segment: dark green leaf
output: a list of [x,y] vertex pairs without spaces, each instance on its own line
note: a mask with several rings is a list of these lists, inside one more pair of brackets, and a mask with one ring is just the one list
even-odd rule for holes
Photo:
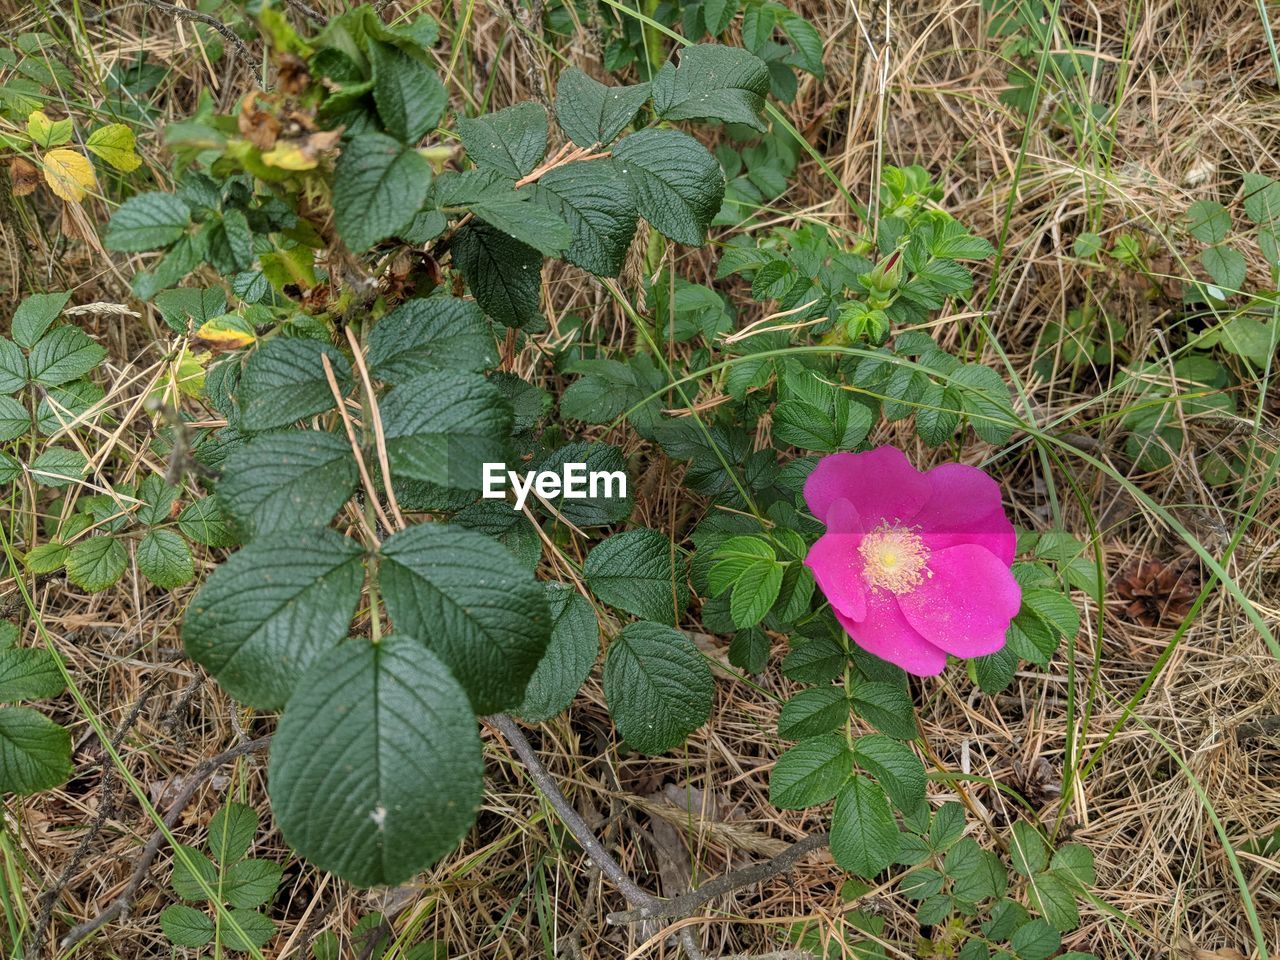
[[363,551],[357,543],[330,530],[310,530],[265,538],[238,551],[215,570],[188,606],[182,636],[189,655],[212,671],[231,695],[244,702],[266,710],[283,706],[302,671],[345,637],[364,581]]
[[635,208],[655,229],[676,242],[697,246],[704,242],[707,227],[720,208],[725,187],[722,171],[714,157],[695,138],[676,130],[654,129],[640,131],[623,138],[613,149],[613,160],[629,184]]
[[712,675],[705,659],[683,633],[657,623],[639,622],[627,625],[610,645],[606,654],[603,679],[605,696],[613,719],[625,741],[633,747],[648,754],[660,754],[678,745],[709,718],[713,693]]
[[626,471],[626,464],[621,450],[613,445],[579,441],[559,447],[537,462],[536,469],[561,473],[564,464],[584,464],[587,478],[593,473],[610,474],[592,484],[575,471],[574,475],[580,478],[573,482],[587,492],[585,498],[568,498],[563,496],[548,498],[548,502],[566,521],[580,527],[603,526],[621,522],[631,514],[634,502]]
[[599,627],[590,603],[568,586],[557,583],[545,583],[552,625],[550,640],[545,655],[539,663],[526,688],[523,702],[514,712],[530,721],[541,722],[559,713],[568,707],[590,672],[599,651]]
[[447,104],[447,92],[437,75],[419,60],[408,55],[391,44],[372,39],[369,43],[369,53],[374,75],[373,98],[386,130],[400,140],[413,144],[438,123]]
[[24,348],[30,349],[35,345],[62,312],[71,296],[70,292],[35,293],[22,300],[13,314],[11,322],[11,334],[14,341]]
[[368,338],[368,362],[372,376],[390,383],[398,383],[427,373],[444,372],[481,372],[497,364],[498,359],[491,326],[475,302],[446,296],[406,300],[377,322]]
[[324,371],[323,357],[327,357],[340,389],[348,389],[351,382],[350,362],[333,347],[310,339],[274,337],[261,344],[246,364],[240,384],[241,424],[246,431],[255,432],[286,426],[296,421],[333,408],[336,402]]
[[801,809],[822,804],[834,797],[847,780],[852,770],[852,755],[843,734],[831,733],[801,741],[779,757],[770,775],[770,802],[782,809]]
[[115,584],[123,574],[128,562],[127,553],[122,543],[109,536],[100,535],[88,538],[72,547],[67,557],[66,568],[68,579],[88,592],[99,592]]
[[393,235],[412,218],[427,196],[432,176],[430,163],[415,150],[386,135],[366,133],[352,139],[344,147],[335,169],[333,192],[334,217],[338,232],[348,247],[358,253]]
[[668,63],[654,76],[651,86],[654,108],[658,116],[667,120],[708,119],[748,125],[764,133],[769,128],[759,116],[769,89],[768,69],[764,62],[747,50],[716,44],[700,44],[680,50],[678,66]]
[[867,878],[874,877],[894,861],[899,848],[899,830],[883,790],[864,776],[854,775],[839,793],[833,814],[830,837],[830,850],[837,864],[853,873]]
[[1046,960],[1059,950],[1061,944],[1061,937],[1046,921],[1039,919],[1034,919],[1019,928],[1013,935],[1010,944],[1020,960]]
[[563,256],[566,260],[598,276],[617,276],[621,271],[627,250],[636,231],[637,215],[630,193],[616,165],[605,159],[568,164],[552,170],[538,180],[534,188],[536,197],[561,217],[572,229],[572,240]]
[[331,871],[358,886],[401,884],[452,849],[470,826],[482,797],[483,752],[467,696],[442,662],[413,637],[394,635],[375,645],[355,639],[325,653],[302,678],[275,733],[271,748],[269,787],[274,815],[287,842],[319,868]]
[[190,223],[191,212],[186,202],[172,193],[150,192],[135,195],[124,202],[111,217],[103,241],[107,249],[119,252],[145,252],[168,246],[182,237]]
[[634,118],[649,96],[649,85],[645,83],[629,86],[606,86],[591,78],[577,68],[570,66],[561,73],[557,83],[555,108],[558,122],[565,134],[579,147],[591,147],[597,144],[608,145]]
[[487,223],[480,221],[467,224],[458,231],[451,248],[454,260],[479,304],[490,317],[509,327],[523,327],[539,319],[542,254]]
[[232,863],[223,879],[222,892],[224,899],[234,907],[251,908],[264,904],[273,897],[282,878],[283,870],[279,863],[263,860],[244,860]]
[[801,691],[783,704],[778,723],[778,735],[784,739],[799,740],[827,733],[843,725],[849,719],[849,703],[840,687],[829,686]]
[[909,696],[902,688],[887,682],[878,681],[857,684],[852,699],[856,713],[864,718],[880,731],[900,740],[913,740],[918,733],[913,704]]
[[548,134],[548,124],[546,112],[542,106],[531,101],[524,101],[507,108],[473,119],[458,117],[457,124],[458,132],[469,157],[479,168],[494,171],[513,180],[518,180],[533,171],[545,154]]
[[207,845],[215,860],[224,865],[233,863],[243,858],[248,851],[258,828],[258,815],[253,808],[245,804],[232,802],[225,805],[215,812],[209,821]]
[[65,689],[65,682],[55,655],[46,649],[11,648],[0,651],[0,702],[9,703],[20,700],[42,699],[57,696]]
[[170,529],[150,530],[138,543],[136,555],[139,571],[153,583],[166,589],[172,589],[190,582],[194,576],[193,559],[185,541]]
[[212,919],[204,913],[194,908],[181,904],[171,904],[162,911],[159,918],[160,925],[165,935],[175,946],[192,948],[202,947],[213,939],[215,932],[215,926]]
[[637,529],[613,535],[591,549],[583,566],[583,574],[588,584],[600,600],[643,619],[675,625],[690,599],[685,562],[668,538],[654,529]]
[[926,776],[923,764],[908,746],[880,734],[870,734],[859,738],[854,745],[855,761],[874,776],[899,810],[911,810],[924,801]]
[[0,793],[30,794],[57,786],[69,779],[73,772],[70,760],[70,733],[35,710],[25,707],[7,707],[0,709]]
[[106,357],[106,350],[95,342],[78,327],[65,325],[52,330],[36,343],[28,359],[29,376],[32,381],[47,386],[56,386],[81,377],[100,363]]
[[477,713],[489,713],[519,705],[529,681],[548,646],[551,621],[544,590],[504,547],[482,534],[445,524],[423,524],[393,535],[382,546],[379,572],[389,614],[399,630],[419,638],[445,663],[468,692]]

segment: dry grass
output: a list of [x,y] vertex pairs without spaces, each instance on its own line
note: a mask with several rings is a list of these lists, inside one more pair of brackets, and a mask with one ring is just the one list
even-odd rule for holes
[[[1131,353],[1169,341],[1179,279],[1192,270],[1195,249],[1176,225],[1189,202],[1210,196],[1240,211],[1231,178],[1247,169],[1280,176],[1280,99],[1258,6],[1245,0],[1061,4],[1064,36],[1096,52],[1102,67],[1087,84],[1095,101],[1113,106],[1114,149],[1107,158],[1096,135],[1038,122],[1023,143],[1022,118],[998,100],[1007,71],[978,3],[925,0],[886,7],[805,0],[802,11],[829,38],[826,81],[806,80],[788,113],[860,201],[868,198],[879,162],[923,163],[946,184],[944,206],[987,238],[1006,237],[999,275],[979,288],[991,305],[987,360],[1003,351],[1039,422],[1077,424],[1095,456],[1119,475],[1133,474],[1113,414],[1133,399],[1089,377],[1038,377],[1030,363],[1043,324],[1087,303],[1118,318]],[[1128,718],[1124,710],[1175,633],[1128,622],[1112,589],[1104,610],[1090,609],[1074,652],[1074,669],[1090,717],[1068,729],[1068,658],[1020,675],[1005,696],[979,696],[959,670],[918,687],[922,727],[937,764],[1016,789],[1065,835],[1088,844],[1098,859],[1096,899],[1067,945],[1106,958],[1258,956],[1214,815],[1234,847],[1280,828],[1280,670],[1237,604],[1221,589],[1211,593]],[[445,940],[451,957],[516,958],[551,956],[603,958],[676,956],[664,939],[604,926],[603,915],[624,905],[575,848],[497,734],[486,735],[490,788],[478,825],[461,850],[402,892],[359,893],[291,858],[276,833],[261,833],[254,852],[289,864],[273,914],[282,931],[264,954],[293,958],[319,930],[349,931],[359,915],[390,902],[399,934]],[[620,754],[598,684],[592,680],[570,714],[544,725],[535,742],[566,791],[642,885],[664,894],[767,854],[821,826],[819,817],[773,810],[766,795],[779,699],[789,691],[774,667],[748,684],[723,671],[712,722],[682,750],[658,759]],[[137,710],[121,747],[129,772],[159,800],[166,785],[239,739],[271,731],[272,718],[244,714],[177,653],[179,616],[190,593],[155,591],[131,572],[116,590],[89,597],[59,578],[34,585],[39,616],[102,724],[114,730]],[[73,731],[77,777],[64,788],[7,805],[7,868],[21,880],[27,920],[40,912],[38,897],[71,865],[54,909],[53,941],[119,893],[152,826],[117,778],[102,778],[102,749],[83,715],[65,698],[52,712]],[[1096,521],[1110,584],[1137,559],[1177,560],[1189,554],[1154,511],[1101,470],[1074,469],[1085,502],[1064,499],[1061,518],[1052,516],[1046,491],[1066,485],[1022,447],[995,460],[1020,524],[1041,529],[1056,521],[1083,535]],[[1133,477],[1150,500],[1169,509],[1218,558],[1259,486],[1257,469],[1243,495],[1205,483],[1198,467],[1209,450],[1275,459],[1280,396],[1240,384],[1240,417],[1189,421],[1186,454],[1159,475]],[[144,50],[169,69],[158,100],[167,117],[181,118],[204,89],[225,105],[248,88],[245,71],[210,66],[193,45],[193,29],[143,6],[109,3],[70,32],[101,69]],[[699,927],[709,957],[780,949],[792,924],[811,924],[836,943],[843,929],[842,874],[818,854],[793,873],[714,905]],[[74,302],[129,302],[125,270],[85,244],[61,236],[53,213],[40,220],[0,200],[0,286],[9,302],[34,289],[74,289]],[[150,416],[138,401],[168,370],[155,317],[85,316],[85,327],[111,348],[109,404],[116,421],[95,438],[94,454],[122,481],[149,467]],[[516,44],[495,58],[506,24],[493,7],[477,9],[454,81],[456,102],[478,96],[491,70],[497,106],[530,94],[530,78]],[[1280,499],[1272,488],[1226,569],[1271,625],[1280,624]],[[78,956],[137,958],[170,955],[155,918],[167,902],[168,855],[162,855],[128,918],[106,927]],[[1073,237],[1087,229],[1144,233],[1164,293],[1122,271],[1097,269],[1070,256]],[[197,796],[177,833],[190,840],[228,795],[267,809],[262,758],[241,759]],[[636,521],[681,530],[700,508],[679,490],[678,473],[653,469],[641,485]],[[1280,865],[1274,857],[1238,853],[1269,949],[1280,950]],[[623,336],[625,323],[579,273],[552,276],[552,314],[581,309],[601,336]],[[782,202],[787,214],[857,226],[810,161]],[[972,781],[961,788],[987,824],[979,838],[990,845],[1012,815],[1004,795]],[[912,945],[916,924],[902,899],[878,890],[861,905],[884,913],[895,942]],[[950,321],[934,331],[952,347],[974,345],[974,325]],[[23,29],[40,22],[43,12],[10,1],[6,20]],[[585,30],[569,55],[581,64],[599,56]],[[152,170],[163,178],[163,154],[155,136],[142,144]],[[522,373],[548,379],[530,350],[512,361]],[[1267,267],[1250,244],[1250,283],[1267,283]],[[1077,774],[1117,724],[1119,731],[1083,780]],[[104,822],[81,859],[72,856],[97,816]],[[973,441],[961,452],[976,463],[996,454]],[[962,787],[937,783],[930,790],[940,800]],[[16,584],[6,579],[0,592],[11,604]]]

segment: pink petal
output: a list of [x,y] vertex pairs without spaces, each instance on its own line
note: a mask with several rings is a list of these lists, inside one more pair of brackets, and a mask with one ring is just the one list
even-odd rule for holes
[[939,550],[930,556],[928,568],[933,574],[915,589],[898,597],[899,606],[907,622],[929,642],[954,655],[966,658],[985,655],[1001,648],[1010,621],[1018,612],[1021,602],[1021,590],[1006,563],[985,548],[972,544],[964,544]]
[[1016,552],[1016,533],[1003,508],[1001,490],[997,482],[980,469],[959,463],[945,463],[931,469],[924,476],[930,487],[930,497],[911,522],[928,538],[932,549],[940,549],[965,543],[974,543],[986,548],[1008,565],[1012,563]]
[[824,522],[833,503],[841,498],[850,501],[868,530],[885,520],[910,521],[927,501],[930,489],[928,481],[914,468],[901,450],[888,445],[860,453],[841,453],[829,455],[820,460],[806,480],[804,491],[806,501],[813,515]]
[[915,676],[932,676],[941,673],[947,664],[946,652],[929,642],[908,623],[900,611],[895,596],[884,591],[868,591],[866,617],[860,622],[853,621],[835,609],[835,617],[858,646],[870,653],[898,666]]
[[844,498],[835,500],[830,506],[825,520],[829,533],[860,534],[865,532],[859,513],[850,501]]
[[854,620],[861,620],[866,614],[867,593],[862,576],[863,561],[859,551],[860,535],[828,532],[817,540],[806,556],[805,563],[813,572],[817,584],[838,614],[843,614]]

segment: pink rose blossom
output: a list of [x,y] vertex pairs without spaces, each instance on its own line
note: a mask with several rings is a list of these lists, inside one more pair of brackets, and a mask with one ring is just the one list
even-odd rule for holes
[[983,471],[963,464],[945,463],[921,474],[896,447],[884,446],[863,453],[839,453],[822,458],[808,478],[804,490],[809,509],[827,528],[805,559],[843,628],[861,648],[918,676],[936,675],[945,668],[948,653],[966,659],[1001,650],[1010,621],[1020,611],[1021,591],[1011,572],[1017,538],[1002,505],[999,485]]

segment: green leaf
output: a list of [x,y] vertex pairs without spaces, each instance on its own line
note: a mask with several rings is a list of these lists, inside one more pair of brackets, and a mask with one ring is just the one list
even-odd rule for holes
[[1096,878],[1093,854],[1087,846],[1072,843],[1064,845],[1054,852],[1050,862],[1050,867],[1053,872],[1071,880],[1081,889],[1092,886],[1096,883]]
[[1046,960],[1058,951],[1061,945],[1061,939],[1058,933],[1043,920],[1035,919],[1020,927],[1013,935],[1010,944],[1020,960]]
[[534,184],[534,196],[563,219],[572,230],[572,237],[563,258],[597,276],[617,276],[621,271],[627,251],[636,232],[637,214],[631,195],[616,165],[605,159],[567,164],[550,171]]
[[1078,235],[1074,241],[1072,249],[1075,256],[1082,258],[1092,258],[1103,248],[1103,240],[1097,233],[1087,232]]
[[234,909],[229,912],[227,920],[221,925],[221,934],[223,945],[229,950],[246,951],[262,946],[276,934],[275,924],[264,915],[253,910],[243,909]]
[[205,497],[190,503],[180,513],[178,519],[179,528],[188,539],[206,546],[217,547],[228,547],[237,545],[239,541],[228,520],[213,497]]
[[268,902],[274,895],[282,877],[283,868],[275,862],[263,860],[244,860],[232,863],[223,879],[222,892],[223,898],[235,908],[253,908]]
[[757,674],[763,671],[768,662],[771,644],[768,635],[758,627],[745,630],[737,631],[731,639],[728,654],[729,661],[732,665],[752,674]]
[[156,585],[169,590],[190,582],[194,576],[193,559],[185,541],[171,530],[160,529],[148,532],[138,544],[136,557],[140,572]]
[[431,164],[418,152],[383,134],[366,133],[355,137],[345,145],[336,165],[333,189],[334,216],[339,235],[352,251],[360,253],[391,236],[408,223],[426,198],[432,178]]
[[908,694],[900,687],[887,682],[877,681],[857,684],[852,700],[856,712],[883,733],[900,740],[913,740],[918,734],[914,707]]
[[899,830],[883,790],[864,776],[855,774],[838,794],[833,814],[830,836],[830,851],[839,866],[857,875],[870,878],[878,874],[894,861],[900,845]]
[[345,637],[364,581],[363,550],[353,541],[330,530],[314,530],[273,536],[253,543],[234,554],[216,569],[189,604],[183,627],[183,641],[189,655],[209,669],[233,697],[263,710],[281,707],[289,697],[300,673]]
[[174,194],[161,192],[149,192],[135,195],[124,202],[110,218],[103,242],[107,249],[119,252],[145,252],[168,246],[182,237],[190,224],[191,211],[186,202]]
[[447,105],[447,93],[439,77],[422,62],[388,43],[370,39],[368,47],[374,77],[373,96],[380,117],[388,132],[400,140],[413,144],[438,123]]
[[159,918],[160,925],[165,935],[175,946],[191,948],[201,947],[210,942],[215,934],[215,925],[211,918],[199,910],[183,904],[171,904],[162,911]]
[[1022,821],[1018,821],[1013,824],[1009,852],[1012,865],[1015,870],[1024,876],[1029,877],[1044,870],[1048,864],[1049,855],[1045,843],[1034,827]]
[[310,339],[274,337],[261,344],[253,353],[245,366],[239,388],[242,427],[247,431],[253,432],[269,430],[289,425],[296,421],[334,408],[335,400],[324,371],[323,357],[327,356],[340,389],[345,391],[351,384],[350,362],[332,346]]
[[70,778],[73,772],[70,760],[70,733],[35,710],[25,707],[7,707],[0,709],[0,792],[27,795],[60,785]]
[[736,580],[730,602],[730,614],[736,628],[743,629],[753,626],[761,621],[769,611],[778,597],[782,585],[784,566],[779,563],[758,563],[749,568]]
[[62,312],[71,296],[70,292],[58,292],[56,293],[39,293],[28,296],[19,304],[12,317],[11,324],[11,335],[13,340],[24,348],[31,349]]
[[846,666],[848,659],[844,651],[830,639],[818,638],[803,643],[795,647],[784,660],[782,667],[783,673],[790,679],[804,683],[824,683],[834,679],[842,673]]
[[921,901],[937,895],[941,892],[945,879],[938,871],[930,868],[919,868],[909,872],[899,882],[898,890],[907,900]]
[[115,584],[123,574],[128,562],[127,552],[121,542],[108,536],[93,536],[71,548],[65,563],[68,579],[88,592],[99,592]]
[[0,396],[0,442],[12,440],[28,432],[32,426],[30,412],[20,403],[11,397]]
[[840,687],[828,686],[801,691],[784,703],[778,721],[778,735],[784,739],[799,740],[827,733],[844,724],[849,716],[849,703]]
[[764,62],[747,50],[716,44],[701,44],[683,48],[679,55],[679,65],[666,63],[653,78],[651,87],[654,109],[659,117],[666,120],[708,119],[748,125],[761,132],[767,132],[768,126],[760,117],[769,88],[768,69]]
[[1242,254],[1233,248],[1225,245],[1207,247],[1200,253],[1200,261],[1216,285],[1220,287],[1227,296],[1242,291],[1246,277],[1246,261]]
[[951,375],[952,382],[956,386],[964,409],[977,435],[986,442],[998,445],[1006,442],[1011,435],[1015,425],[1009,402],[1009,389],[995,369],[979,364],[964,364]]
[[548,133],[548,122],[545,108],[532,101],[523,101],[512,106],[474,119],[459,117],[457,121],[458,132],[469,158],[482,170],[491,170],[513,180],[518,180],[532,172],[545,155]]
[[133,131],[124,123],[113,123],[102,126],[91,133],[85,143],[86,149],[116,169],[125,172],[131,172],[141,166],[141,159],[135,151],[136,140]]
[[1031,903],[1057,931],[1066,932],[1073,930],[1079,925],[1080,919],[1078,907],[1076,903],[1076,887],[1068,880],[1049,870],[1032,877],[1028,889]]
[[36,546],[23,556],[23,563],[26,570],[33,575],[38,575],[53,572],[63,567],[69,551],[65,546],[56,542]]
[[626,86],[607,86],[593,79],[576,67],[569,66],[561,73],[557,82],[555,108],[558,123],[566,135],[579,147],[605,146],[612,142],[619,133],[634,120],[650,93],[648,83]]
[[300,680],[271,744],[269,789],[274,815],[286,841],[318,868],[332,871],[356,886],[399,885],[452,849],[470,827],[483,795],[483,755],[474,717],[463,689],[433,653],[411,636],[391,635],[376,645],[355,639],[325,653]]
[[723,174],[717,161],[697,140],[679,130],[651,129],[634,133],[620,140],[612,151],[614,163],[628,182],[635,208],[656,230],[674,241],[699,247],[705,240],[706,229],[722,204],[725,186]]
[[1252,172],[1246,172],[1243,176],[1243,203],[1246,214],[1253,223],[1259,226],[1269,225],[1280,219],[1280,181]]
[[519,705],[529,681],[548,646],[552,623],[544,590],[527,570],[504,547],[484,535],[447,524],[422,524],[393,535],[382,546],[379,573],[387,609],[397,629],[419,638],[444,662],[467,691],[477,713],[491,713]]
[[534,202],[535,192],[531,187],[520,190],[508,190],[500,194],[491,193],[465,205],[478,218],[514,240],[527,246],[546,256],[558,257],[564,253],[573,241],[573,231],[558,210],[541,203]]
[[240,860],[245,856],[256,834],[259,824],[258,815],[253,808],[245,804],[232,802],[225,805],[215,812],[209,821],[207,845],[215,860],[225,866]]
[[1209,200],[1202,200],[1191,204],[1186,212],[1187,229],[1195,238],[1207,244],[1219,244],[1227,238],[1231,228],[1231,217],[1228,211],[1219,203]]
[[62,386],[49,388],[38,404],[36,414],[38,432],[46,436],[54,435],[88,422],[98,414],[95,409],[105,397],[104,390],[88,380],[76,380]]
[[963,834],[965,823],[964,807],[958,802],[947,802],[937,810],[930,824],[928,838],[931,849],[936,852],[943,852],[955,843]]
[[604,691],[611,715],[625,741],[634,748],[650,755],[660,754],[682,743],[687,736],[708,721],[712,705],[713,681],[707,661],[683,633],[658,623],[640,622],[627,625],[610,644],[606,654],[603,675]]
[[0,702],[11,703],[20,700],[42,699],[57,696],[65,689],[65,682],[56,655],[45,649],[11,648],[0,651]]
[[853,758],[843,734],[832,733],[803,740],[779,756],[770,775],[770,802],[782,809],[801,809],[822,804],[834,797],[850,776]]
[[376,323],[368,339],[368,362],[371,376],[394,385],[430,372],[481,372],[498,364],[492,328],[475,302],[447,296],[434,296],[426,299],[411,299],[402,303]]
[[27,382],[27,360],[21,349],[12,341],[5,337],[0,337],[0,394],[11,394],[25,386]]
[[163,477],[157,474],[149,474],[138,484],[137,499],[141,502],[135,513],[136,521],[147,526],[153,526],[167,522],[171,517],[174,504],[177,502],[180,492],[177,487],[166,482]]
[[953,882],[953,894],[959,899],[972,904],[986,899],[1003,897],[1008,885],[1008,876],[1004,867],[996,856],[980,847],[972,837],[964,837],[949,851],[945,859],[944,870]]
[[[609,478],[593,484],[581,479],[576,483],[586,489],[587,497],[582,499],[559,496],[548,498],[548,503],[568,522],[580,527],[605,526],[623,521],[631,514],[634,504],[631,486],[627,481],[626,462],[620,449],[609,444],[580,441],[564,445],[551,452],[530,467],[560,474],[564,464],[584,464],[588,478],[592,472],[610,474]],[[617,495],[624,486],[626,490],[626,496]]]
[[1019,927],[1029,921],[1031,915],[1022,904],[1014,900],[1004,899],[992,906],[990,919],[982,924],[982,931],[989,939],[997,941],[1008,940]]
[[526,688],[523,701],[515,711],[520,717],[533,722],[541,722],[561,712],[569,706],[589,674],[599,651],[599,626],[590,603],[568,586],[557,583],[545,583],[552,626],[546,653],[539,663]]
[[460,489],[480,489],[483,484],[483,463],[508,461],[511,412],[496,385],[476,374],[427,374],[396,387],[382,400],[382,418],[392,475]]
[[803,400],[786,400],[775,407],[773,431],[776,441],[806,450],[827,453],[850,449],[858,445],[867,435],[872,425],[872,415],[868,408],[839,396],[833,401],[832,408],[825,410]]
[[483,221],[476,221],[463,226],[455,236],[451,248],[454,261],[476,299],[486,314],[508,327],[523,327],[539,319],[542,256],[538,251]]
[[583,574],[589,586],[600,600],[643,619],[675,625],[690,599],[685,562],[668,538],[654,529],[637,529],[614,534],[591,549],[583,566]]
[[56,328],[40,339],[32,349],[28,361],[29,376],[32,381],[46,386],[57,386],[82,376],[99,364],[106,356],[106,350],[95,342],[78,327],[66,325]]
[[48,448],[31,463],[29,468],[33,481],[42,486],[53,488],[65,487],[79,480],[88,469],[87,459],[78,451],[56,446]]
[[871,734],[860,737],[854,744],[854,757],[856,762],[874,776],[899,810],[912,810],[924,801],[926,776],[923,764],[913,751],[905,745],[880,734]]
[[197,330],[207,322],[225,314],[227,306],[225,294],[221,288],[185,288],[163,291],[155,296],[155,303],[167,325],[176,332],[187,333],[189,326]]
[[345,436],[319,431],[292,431],[261,435],[231,452],[224,463],[223,475],[216,488],[216,496],[226,512],[238,522],[250,537],[327,525],[353,492],[358,481],[358,474],[350,443]]

